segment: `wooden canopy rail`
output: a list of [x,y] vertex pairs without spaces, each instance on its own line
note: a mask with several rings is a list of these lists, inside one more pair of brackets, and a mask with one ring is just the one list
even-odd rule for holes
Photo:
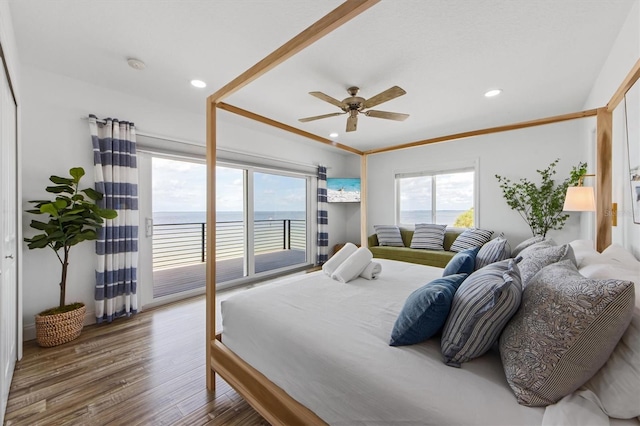
[[367,232],[366,214],[367,206],[367,159],[369,155],[441,142],[547,124],[593,116],[597,116],[597,207],[596,220],[597,224],[596,247],[601,251],[611,243],[611,203],[612,183],[611,168],[612,146],[612,112],[632,85],[640,78],[640,59],[636,64],[615,93],[606,107],[508,125],[443,136],[390,147],[376,149],[363,152],[356,149],[321,137],[222,102],[225,98],[335,29],[379,2],[381,0],[346,0],[345,2],[226,85],[207,98],[207,242],[206,287],[207,318],[206,331],[206,374],[208,390],[215,391],[215,372],[225,380],[258,412],[273,425],[325,425],[326,423],[227,348],[216,335],[215,324],[215,260],[215,237],[216,205],[215,201],[216,131],[217,108],[228,111],[275,127],[361,156],[361,177],[362,183],[361,206],[361,234],[362,244],[366,244]]

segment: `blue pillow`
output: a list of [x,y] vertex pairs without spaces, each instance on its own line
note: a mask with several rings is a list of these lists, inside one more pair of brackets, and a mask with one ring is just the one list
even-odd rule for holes
[[436,279],[412,292],[407,299],[394,325],[391,336],[390,345],[395,346],[409,345],[422,342],[433,336],[444,326],[450,310],[453,297],[457,289],[468,275],[464,274],[456,274]]
[[466,249],[459,252],[449,261],[443,272],[443,277],[454,274],[459,274],[461,273],[470,274],[474,272],[476,256],[481,247],[471,247],[473,248]]

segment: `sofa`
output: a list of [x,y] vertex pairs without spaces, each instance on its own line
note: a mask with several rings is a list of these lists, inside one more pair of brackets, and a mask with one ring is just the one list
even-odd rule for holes
[[449,250],[454,241],[464,230],[462,229],[446,229],[443,245],[445,250],[412,249],[410,246],[414,231],[406,229],[400,228],[401,236],[405,247],[379,246],[378,237],[374,234],[368,237],[368,247],[375,258],[381,258],[395,260],[444,268],[450,260],[456,253]]

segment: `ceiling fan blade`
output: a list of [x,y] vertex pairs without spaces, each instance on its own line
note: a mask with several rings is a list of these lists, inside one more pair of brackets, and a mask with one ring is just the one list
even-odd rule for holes
[[367,109],[382,103],[403,95],[407,92],[398,86],[394,86],[366,100],[363,105],[363,109]]
[[325,118],[341,115],[346,114],[346,112],[340,112],[338,113],[332,113],[323,115],[308,117],[299,119],[300,122],[307,122]]
[[347,106],[343,102],[338,100],[323,93],[321,92],[315,91],[313,92],[309,92],[309,94],[320,99],[324,101],[332,104],[340,108],[346,107]]
[[371,117],[380,118],[399,121],[403,121],[410,116],[409,114],[390,112],[374,110],[364,111],[364,115]]
[[357,114],[352,114],[348,117],[346,127],[346,132],[350,132],[358,130],[357,129],[357,123],[358,119],[357,118]]

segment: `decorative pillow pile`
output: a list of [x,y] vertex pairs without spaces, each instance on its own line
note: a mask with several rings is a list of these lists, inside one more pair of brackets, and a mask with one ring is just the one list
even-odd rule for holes
[[394,325],[391,336],[390,345],[394,346],[409,345],[419,343],[428,339],[437,333],[443,326],[449,313],[452,300],[457,289],[467,276],[467,274],[458,274],[436,279],[412,292],[407,299]]
[[442,277],[445,277],[450,275],[463,273],[467,274],[471,274],[474,270],[477,255],[480,248],[476,247],[468,249],[459,252],[450,260],[444,269]]
[[571,260],[564,260],[541,269],[524,290],[522,306],[506,327],[500,338],[500,352],[507,380],[520,404],[530,406],[545,406],[554,403],[577,389],[596,373],[606,361],[630,322],[634,306],[634,288],[631,282],[619,280],[594,280],[582,277]]
[[404,243],[402,239],[399,227],[394,225],[375,225],[374,228],[377,235],[378,241],[380,246],[404,247]]
[[412,238],[410,248],[421,249],[444,250],[443,244],[447,225],[429,224],[416,224]]
[[492,263],[507,259],[511,257],[511,250],[508,241],[502,237],[497,237],[482,246],[478,252],[476,257],[475,268],[477,270],[482,268]]
[[521,273],[523,288],[525,288],[536,273],[537,273],[543,268],[564,259],[570,259],[575,264],[575,257],[573,254],[573,250],[569,244],[558,246],[549,246],[543,243],[539,243],[531,246],[522,251],[518,257],[522,259],[518,265]]
[[525,240],[516,246],[512,251],[511,256],[515,258],[521,251],[528,247],[533,245],[534,244],[544,241],[544,237],[540,236],[535,236]]
[[461,363],[480,356],[487,352],[497,340],[504,326],[518,309],[521,299],[521,288],[520,273],[514,259],[507,259],[487,266],[471,274],[463,283],[455,294],[450,312],[443,330],[441,342],[441,348],[444,362],[451,366],[459,367]]
[[489,241],[493,233],[493,231],[476,228],[470,228],[462,232],[456,239],[451,246],[450,251],[457,252],[466,249],[476,247],[480,247]]

